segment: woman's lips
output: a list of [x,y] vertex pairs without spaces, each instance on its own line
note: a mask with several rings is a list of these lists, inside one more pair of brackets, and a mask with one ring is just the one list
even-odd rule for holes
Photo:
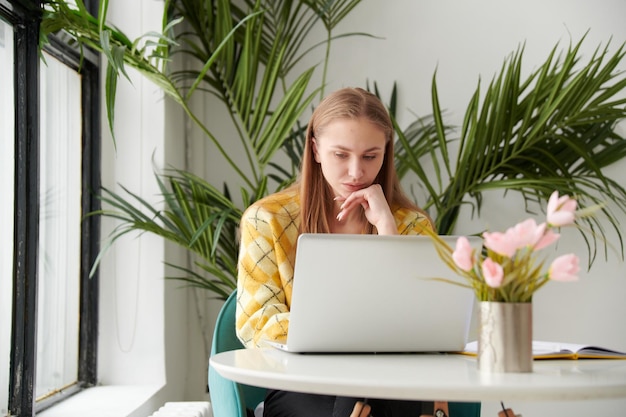
[[364,184],[360,184],[344,183],[343,185],[348,191],[353,192],[360,190],[364,188],[365,188]]

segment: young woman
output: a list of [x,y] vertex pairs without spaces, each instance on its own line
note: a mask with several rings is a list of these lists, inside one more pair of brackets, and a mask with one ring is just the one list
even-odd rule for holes
[[[241,242],[238,269],[238,296],[236,325],[238,337],[247,348],[262,347],[266,340],[286,342],[288,332],[296,243],[300,233],[406,234],[418,234],[426,227],[433,228],[430,218],[402,192],[394,165],[393,126],[386,109],[376,96],[360,88],[343,88],[327,96],[316,108],[308,124],[305,147],[298,181],[289,188],[257,201],[246,210],[241,220]],[[417,402],[373,400],[364,406],[353,399],[269,390],[265,403],[265,417],[290,416],[331,416],[368,415],[370,411],[376,416],[420,416],[422,403]]]

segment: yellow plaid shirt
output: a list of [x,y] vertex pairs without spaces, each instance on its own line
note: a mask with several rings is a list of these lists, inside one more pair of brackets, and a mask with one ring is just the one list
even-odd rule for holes
[[[247,209],[243,215],[241,223],[241,238],[238,268],[236,327],[238,337],[246,347],[261,347],[264,340],[285,342],[287,338],[295,259],[295,248],[298,236],[299,224],[298,214],[300,209],[299,197],[296,190],[289,190],[276,193],[256,202]],[[392,210],[400,234],[418,234],[424,226],[432,228],[430,220],[418,212],[402,208]]]

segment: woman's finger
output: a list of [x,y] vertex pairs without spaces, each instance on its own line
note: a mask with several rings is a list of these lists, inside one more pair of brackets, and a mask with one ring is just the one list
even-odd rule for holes
[[370,405],[365,403],[361,401],[357,401],[351,414],[350,417],[367,417],[370,415],[371,409]]

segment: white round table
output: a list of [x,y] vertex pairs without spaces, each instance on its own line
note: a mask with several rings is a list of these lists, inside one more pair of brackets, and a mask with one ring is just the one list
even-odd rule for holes
[[626,360],[595,359],[577,360],[534,360],[533,373],[512,373],[490,374],[478,372],[475,357],[452,354],[299,354],[283,352],[272,348],[262,349],[244,349],[220,353],[210,358],[210,364],[220,375],[237,382],[255,386],[285,390],[359,397],[419,400],[444,399],[450,401],[564,401],[593,399],[626,398]]

